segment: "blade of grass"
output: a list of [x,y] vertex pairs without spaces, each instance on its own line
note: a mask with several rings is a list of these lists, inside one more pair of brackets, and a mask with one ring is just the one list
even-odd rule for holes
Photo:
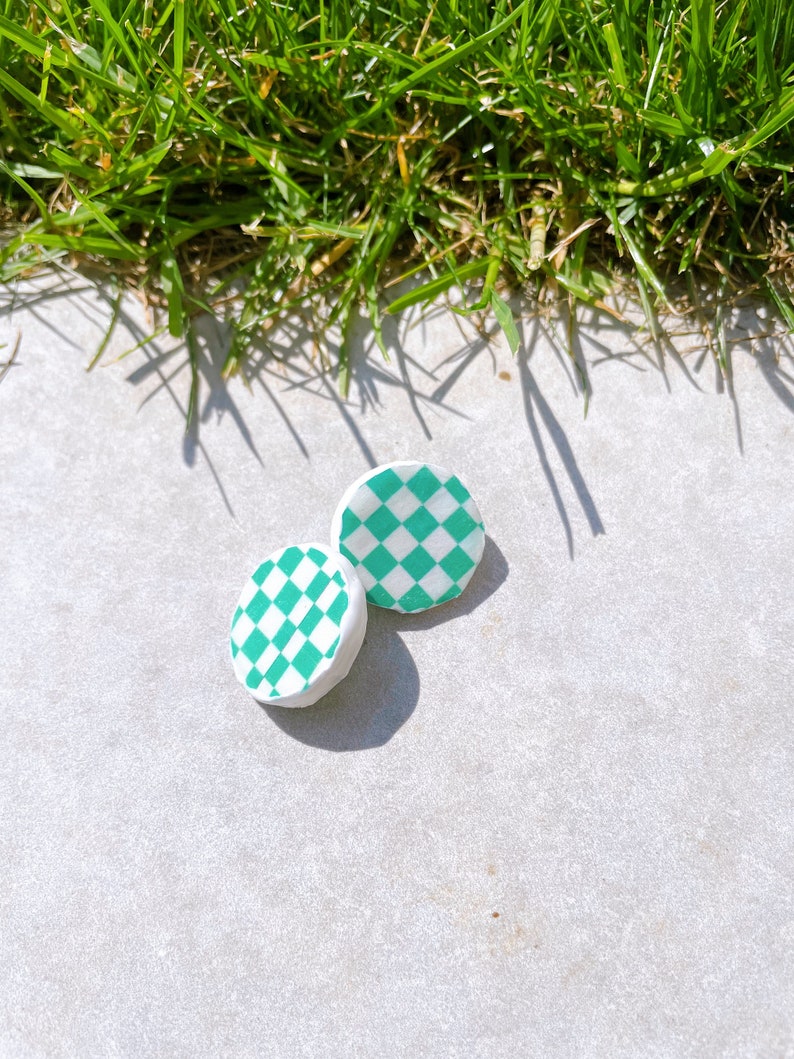
[[520,338],[511,309],[501,296],[494,290],[491,290],[491,306],[495,316],[508,342],[511,352],[515,355],[520,347]]

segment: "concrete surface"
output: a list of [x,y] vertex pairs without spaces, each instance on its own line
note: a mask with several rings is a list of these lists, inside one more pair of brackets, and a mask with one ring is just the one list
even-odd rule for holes
[[[0,384],[0,697],[5,734],[0,803],[0,1054],[4,1057],[551,1057],[794,1057],[794,896],[792,706],[794,463],[794,372],[785,340],[759,337],[770,323],[747,310],[730,330],[736,399],[721,391],[699,336],[673,335],[661,372],[652,343],[606,317],[591,320],[578,345],[594,390],[586,420],[569,360],[553,348],[549,321],[524,318],[527,350],[517,358],[443,310],[390,335],[392,365],[356,356],[350,403],[342,405],[299,331],[272,340],[284,364],[261,358],[226,394],[217,383],[224,336],[204,327],[200,432],[181,433],[188,381],[184,352],[155,344],[85,375],[110,309],[95,292],[23,289],[5,297],[0,343],[22,338],[17,359]],[[372,611],[366,643],[352,674],[322,705],[302,711],[263,710],[237,686],[227,654],[228,622],[240,587],[262,556],[290,542],[325,537],[337,498],[371,463],[425,457],[460,472],[481,505],[490,538],[483,566],[461,600],[422,618]],[[127,302],[105,356],[108,362],[146,334],[143,310]]]

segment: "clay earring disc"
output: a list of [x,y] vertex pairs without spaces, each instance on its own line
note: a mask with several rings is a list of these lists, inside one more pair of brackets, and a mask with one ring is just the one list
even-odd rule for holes
[[324,545],[311,543],[285,548],[269,556],[246,582],[233,617],[230,643],[233,666],[237,678],[257,701],[288,707],[311,706],[347,675],[363,642],[367,620],[365,592],[349,561]]
[[413,461],[401,461],[378,467],[355,481],[343,496],[332,519],[331,538],[333,546],[353,565],[371,604],[403,612],[416,612],[435,607],[460,595],[468,583],[483,555],[485,534],[481,513],[470,493],[457,476],[437,466]]

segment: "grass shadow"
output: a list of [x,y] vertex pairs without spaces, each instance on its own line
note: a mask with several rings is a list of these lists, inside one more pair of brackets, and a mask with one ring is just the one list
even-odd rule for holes
[[[780,351],[773,342],[772,336],[766,336],[757,340],[754,358],[767,384],[772,392],[788,411],[794,413],[794,359],[788,351]],[[784,357],[788,362],[789,371],[785,370],[781,363]]]
[[561,462],[588,523],[593,536],[603,535],[606,531],[591,493],[580,470],[568,438],[547,401],[543,395],[530,367],[534,341],[528,342],[523,322],[521,326],[522,342],[517,358],[526,421],[542,472],[547,483],[565,534],[569,557],[573,560],[574,554],[573,534],[571,524],[558,482],[551,465],[541,429],[543,427]]
[[[339,334],[332,329],[322,336],[298,315],[257,339],[240,375],[245,386],[264,395],[303,459],[310,459],[309,444],[290,417],[280,395],[295,388],[334,405],[370,468],[381,462],[365,435],[360,413],[382,407],[384,389],[403,391],[418,428],[427,440],[450,415],[466,416],[451,400],[457,385],[481,356],[490,356],[496,371],[493,340],[501,334],[486,327],[490,322],[463,320],[440,302],[425,310],[416,307],[400,317],[383,316],[383,337],[390,361],[381,358],[368,317],[358,309],[349,330],[351,398],[342,399],[332,367],[339,352]],[[739,397],[731,368],[732,349],[747,346],[772,393],[789,412],[794,412],[794,370],[786,368],[791,356],[788,338],[773,319],[756,315],[753,301],[724,318],[724,370],[718,369],[714,346],[700,333],[712,327],[717,305],[707,299],[681,321],[664,321],[657,338],[632,321],[624,325],[600,312],[585,315],[573,329],[572,357],[565,347],[565,306],[563,302],[542,312],[523,298],[513,300],[523,342],[517,361],[527,428],[565,534],[569,556],[575,551],[571,521],[549,454],[555,451],[594,537],[605,532],[594,498],[579,467],[571,445],[531,367],[531,351],[539,338],[550,347],[566,374],[573,395],[581,401],[583,384],[592,391],[593,367],[615,361],[637,370],[660,371],[670,392],[665,365],[672,362],[690,384],[702,393],[711,389],[699,374],[707,363],[714,363],[716,392],[726,392],[734,408],[738,446],[742,451]],[[106,281],[66,269],[0,288],[0,316],[10,323],[27,312],[47,326],[61,343],[74,347],[76,342],[58,323],[57,303],[64,298],[76,299],[100,336],[113,310],[117,328],[140,347],[126,379],[135,386],[148,386],[140,407],[166,393],[187,424],[191,363],[186,344],[151,336],[121,301],[118,307]],[[203,456],[230,513],[229,499],[201,435],[202,429],[230,418],[253,458],[262,466],[264,457],[231,386],[221,375],[231,340],[231,324],[209,316],[194,319],[193,360],[197,379],[196,410],[183,439],[183,459],[191,467]],[[459,340],[450,353],[447,337],[442,358],[411,356],[408,333],[419,330],[419,348],[433,347],[433,326],[441,315],[458,329]],[[695,338],[695,353],[680,350]]]

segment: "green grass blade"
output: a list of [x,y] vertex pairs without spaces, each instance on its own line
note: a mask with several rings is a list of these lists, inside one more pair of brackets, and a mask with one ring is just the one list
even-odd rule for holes
[[487,258],[481,258],[463,265],[402,295],[397,297],[388,305],[387,312],[391,315],[395,315],[414,305],[429,302],[455,285],[461,285],[467,281],[485,274],[491,261]]
[[520,345],[520,336],[510,307],[496,291],[491,290],[491,306],[495,316],[507,340],[512,353],[516,354]]

